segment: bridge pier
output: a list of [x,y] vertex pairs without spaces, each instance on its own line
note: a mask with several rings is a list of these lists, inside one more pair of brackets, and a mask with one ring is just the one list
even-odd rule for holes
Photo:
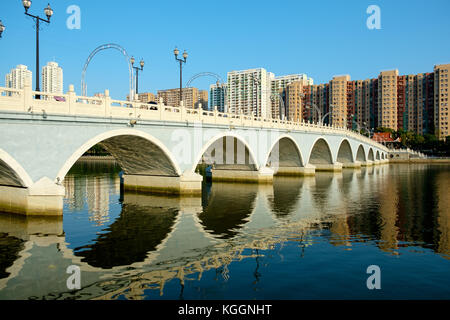
[[203,177],[201,175],[194,173],[186,172],[179,176],[159,176],[123,174],[123,182],[124,190],[127,191],[155,193],[169,194],[190,195],[201,195]]
[[374,165],[373,161],[369,160],[365,161],[363,161],[361,162],[361,166],[364,167],[372,166]]
[[356,169],[361,168],[362,164],[360,161],[357,161],[353,162],[343,163],[343,168],[354,168]]
[[238,182],[251,183],[273,183],[274,169],[267,167],[262,167],[259,171],[251,170],[242,170],[212,169],[212,180],[215,181]]
[[44,177],[37,182],[32,186],[28,188],[9,186],[0,186],[0,211],[31,216],[58,216],[63,214],[63,198],[65,194],[65,188],[56,184],[48,178]]
[[339,162],[335,162],[334,164],[314,164],[316,173],[317,171],[321,171],[336,172],[342,171],[343,165],[343,164]]
[[309,164],[303,167],[280,167],[276,168],[275,173],[275,175],[280,176],[310,176],[315,175],[315,166]]

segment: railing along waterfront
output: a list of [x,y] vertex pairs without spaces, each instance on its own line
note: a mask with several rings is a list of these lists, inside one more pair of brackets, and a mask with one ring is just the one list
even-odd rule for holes
[[[213,111],[180,107],[167,106],[162,103],[152,104],[135,101],[122,101],[112,99],[109,95],[109,90],[105,90],[104,97],[94,97],[76,96],[73,85],[69,85],[69,91],[65,94],[57,94],[32,91],[30,86],[25,85],[22,90],[0,87],[0,110],[57,115],[92,116],[97,117],[129,119],[138,121],[140,120],[182,122],[197,122],[214,125],[226,125],[232,128],[239,127],[264,128],[290,131],[311,132],[325,134],[338,134],[354,138],[375,146],[383,150],[388,151],[385,146],[365,136],[350,130],[332,125],[321,125],[308,122],[299,122],[277,119],[271,119],[241,114],[217,112],[217,108]],[[38,94],[41,99],[34,99]]]

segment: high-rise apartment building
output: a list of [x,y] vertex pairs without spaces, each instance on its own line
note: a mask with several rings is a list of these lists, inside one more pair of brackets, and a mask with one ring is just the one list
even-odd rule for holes
[[41,77],[41,88],[42,92],[52,93],[57,94],[63,94],[63,71],[61,67],[55,62],[48,62],[47,65],[42,68]]
[[303,111],[303,121],[317,122],[321,121],[325,116],[325,123],[329,123],[329,119],[327,114],[329,110],[329,95],[328,91],[329,89],[329,84],[321,84],[317,85],[303,86],[304,90]]
[[407,103],[408,92],[407,87],[408,82],[407,81],[407,76],[403,75],[404,76],[398,76],[397,79],[397,128],[403,128],[407,127],[408,122],[407,119],[408,112],[406,107]]
[[350,75],[342,75],[340,76],[334,76],[330,83],[330,91],[329,100],[331,116],[331,124],[340,127],[347,127],[347,97],[348,83],[350,80]]
[[5,76],[5,87],[15,89],[22,90],[26,82],[27,83],[31,86],[32,82],[32,72],[26,68],[28,67],[24,65],[19,65],[14,69],[12,69],[10,73]]
[[[287,115],[289,121],[301,122],[303,118],[303,106],[305,94],[303,89],[304,85],[303,81],[298,80],[287,84],[285,91]],[[310,88],[307,85],[306,88]]]
[[353,83],[352,89],[353,89],[352,107],[353,111],[347,119],[350,119],[350,123],[348,123],[348,127],[353,129],[357,129],[363,127],[363,123],[364,123],[363,119],[364,101],[364,81],[360,80],[352,81]]
[[287,106],[286,99],[287,101],[286,90],[287,86],[294,81],[298,81],[302,83],[302,85],[313,85],[313,78],[308,78],[306,74],[291,74],[293,75],[288,75],[273,77],[271,79],[271,93],[270,97],[271,107],[271,117],[277,119],[288,119],[289,112]]
[[[180,103],[180,89],[175,89],[159,90],[157,93],[157,99],[158,103],[162,98],[163,103],[168,106],[179,107]],[[200,97],[198,88],[188,87],[190,88],[182,88],[182,99],[184,107],[189,108],[198,108]]]
[[[267,71],[263,68],[245,70],[228,72],[227,97],[228,112],[235,113],[242,113],[248,115],[253,115],[267,118],[284,119],[286,120],[297,111],[293,110],[290,111],[288,106],[287,87],[290,83],[299,82],[296,85],[308,86],[313,84],[313,79],[308,78],[306,74],[295,74],[276,77],[273,73]],[[301,94],[301,90],[297,89],[297,93]],[[292,87],[291,94],[295,91]],[[290,100],[293,101],[292,95]],[[297,99],[301,99],[300,95]]]
[[210,85],[209,100],[209,107],[208,109],[212,111],[212,110],[217,107],[218,112],[227,112],[226,104],[227,98],[227,84],[225,83],[220,83],[218,82],[215,84]]
[[[403,129],[414,132],[419,133],[417,123],[417,104],[416,102],[417,98],[416,89],[417,91],[416,79],[416,75],[399,76],[403,78],[399,81],[401,81],[401,85],[399,85],[399,95],[404,95],[404,98],[398,97],[400,112],[403,108]],[[401,106],[402,102],[404,102],[404,106]]]
[[208,96],[209,94],[207,90],[199,90],[199,94],[198,99],[196,104],[196,108],[200,108],[201,105],[201,109],[208,110]]
[[378,77],[378,126],[392,129],[397,130],[398,126],[397,119],[397,84],[398,70],[390,70],[386,71],[382,71]]
[[[317,108],[321,111],[322,117],[330,113],[330,123],[337,126],[358,129],[372,130],[378,127],[384,127],[396,130],[402,129],[420,134],[434,133],[439,139],[443,139],[449,135],[448,100],[448,76],[450,64],[435,65],[434,72],[411,75],[399,75],[397,70],[382,71],[377,78],[350,81],[350,75],[336,76],[328,83],[316,85],[301,85],[296,82],[286,85],[286,101],[287,115],[294,118],[300,109],[304,121],[319,122]],[[329,123],[326,116],[324,123]]]
[[156,96],[154,94],[149,92],[144,92],[146,93],[138,93],[138,101],[145,103],[156,102]]
[[449,126],[449,114],[448,116],[449,108],[448,92],[449,86],[449,76],[450,64],[443,64],[439,65],[434,65],[434,94],[435,98],[434,103],[434,119],[435,133],[438,139],[444,139],[450,135]]
[[273,78],[273,74],[268,72],[263,68],[258,68],[256,69],[252,69],[228,72],[227,77],[227,89],[228,111],[232,113],[258,116],[256,117],[270,118],[271,114],[271,104],[270,100],[271,92],[271,79]]

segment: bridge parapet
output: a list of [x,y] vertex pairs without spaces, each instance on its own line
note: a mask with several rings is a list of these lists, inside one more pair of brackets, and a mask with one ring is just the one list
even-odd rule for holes
[[[19,90],[0,87],[0,111],[36,113],[42,114],[45,118],[46,114],[85,116],[125,119],[129,119],[131,124],[141,120],[157,121],[184,122],[191,123],[195,122],[212,125],[225,125],[231,128],[240,127],[285,130],[289,132],[297,131],[324,134],[334,134],[345,135],[387,151],[386,147],[367,137],[350,130],[332,125],[321,125],[308,122],[299,122],[277,119],[268,119],[251,115],[228,113],[181,107],[166,106],[161,101],[157,104],[150,104],[137,101],[124,101],[111,99],[107,89],[102,97],[95,97],[77,96],[72,84],[66,94],[56,94],[33,91],[28,83],[23,90]],[[40,95],[40,99],[35,98]]]

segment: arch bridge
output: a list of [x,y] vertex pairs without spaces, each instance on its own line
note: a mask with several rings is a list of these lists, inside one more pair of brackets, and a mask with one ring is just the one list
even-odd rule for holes
[[[40,215],[46,214],[57,215],[62,213],[64,190],[62,183],[67,173],[75,162],[94,145],[99,144],[115,157],[122,168],[125,189],[148,192],[172,193],[184,195],[201,194],[202,178],[195,170],[199,164],[212,165],[212,180],[226,180],[262,183],[271,183],[274,175],[313,175],[317,171],[340,171],[346,167],[354,168],[379,164],[387,162],[388,149],[382,145],[354,132],[342,128],[274,119],[265,119],[249,115],[224,113],[179,107],[112,100],[107,89],[103,98],[77,97],[71,85],[67,94],[57,95],[32,91],[27,83],[23,90],[0,88],[0,211],[4,211]],[[39,94],[41,99],[33,98]]]

